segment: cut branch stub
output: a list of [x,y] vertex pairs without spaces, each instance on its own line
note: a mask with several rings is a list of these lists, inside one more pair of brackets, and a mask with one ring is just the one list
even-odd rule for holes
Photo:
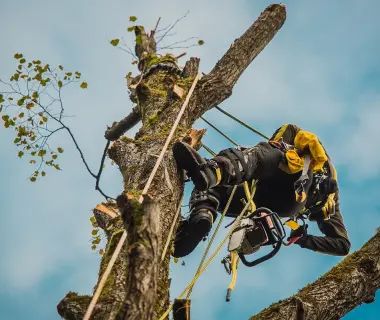
[[154,32],[149,38],[147,35],[143,26],[137,26],[134,28],[136,39],[135,52],[137,57],[141,60],[145,54],[151,54],[156,52],[156,42],[154,38]]
[[184,78],[194,78],[198,73],[199,66],[200,60],[199,58],[191,57],[190,60],[187,61],[183,70],[182,74]]
[[115,123],[111,128],[108,128],[104,135],[107,140],[114,141],[116,140],[126,132],[136,125],[141,119],[141,118],[138,107],[136,106],[132,108],[132,112],[119,122]]
[[120,227],[118,222],[120,215],[115,206],[107,203],[101,203],[96,206],[93,211],[94,215],[95,218],[100,228],[103,229],[107,236],[108,237],[112,234],[112,230],[113,228],[118,226]]
[[86,311],[86,309],[90,302],[91,297],[86,295],[85,296],[81,296],[73,292],[69,292],[60,302],[57,306],[57,310],[59,315],[63,318],[69,320],[82,320]]

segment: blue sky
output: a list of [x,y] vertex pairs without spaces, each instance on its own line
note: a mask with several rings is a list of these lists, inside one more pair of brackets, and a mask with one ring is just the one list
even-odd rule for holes
[[[378,18],[379,2],[374,0],[335,2],[324,0],[313,2],[288,0],[287,5],[287,20],[281,31],[245,72],[234,89],[232,97],[221,106],[269,135],[283,123],[294,123],[317,134],[326,146],[338,170],[341,193],[341,207],[354,250],[362,246],[380,224],[378,202],[380,169],[378,144],[380,112],[380,64],[378,59],[380,31],[380,22]],[[89,85],[88,90],[69,90],[64,97],[67,113],[74,116],[67,119],[92,168],[97,168],[105,142],[103,136],[106,126],[126,115],[131,109],[124,77],[129,71],[136,73],[129,56],[107,44],[110,39],[123,36],[133,45],[133,40],[126,31],[129,15],[136,15],[141,24],[153,28],[159,16],[163,27],[190,10],[189,16],[179,24],[172,42],[196,36],[206,41],[204,46],[188,49],[188,56],[201,57],[201,71],[207,73],[235,39],[246,30],[270,1],[154,1],[112,1],[88,0],[48,1],[2,0],[0,13],[1,27],[0,77],[8,78],[15,67],[13,54],[20,51],[28,58],[80,71]],[[65,152],[61,162],[62,172],[48,171],[45,179],[31,185],[27,179],[32,169],[25,159],[18,159],[13,133],[1,127],[0,131],[2,227],[0,238],[2,257],[0,264],[0,319],[16,320],[20,319],[43,320],[60,319],[55,310],[57,303],[69,290],[90,294],[97,277],[99,257],[90,250],[91,209],[104,199],[94,190],[94,182],[85,170],[72,144],[63,132],[56,136],[54,143],[64,146]],[[237,285],[231,303],[224,302],[225,290],[230,280],[218,262],[225,253],[221,254],[195,287],[192,299],[192,315],[194,319],[246,319],[276,300],[287,297],[328,270],[342,259],[314,253],[295,247],[283,249],[274,259],[256,268],[240,268]],[[205,242],[185,260],[186,265],[172,264],[172,298],[176,296],[192,278]],[[255,145],[260,139],[214,110],[205,115],[243,145]],[[122,189],[121,175],[108,163],[102,179],[102,187],[108,194],[117,195]],[[343,319],[378,319],[380,303],[358,307]],[[205,143],[217,150],[230,145],[210,129],[205,138]],[[206,124],[197,121],[196,128],[208,128]]]

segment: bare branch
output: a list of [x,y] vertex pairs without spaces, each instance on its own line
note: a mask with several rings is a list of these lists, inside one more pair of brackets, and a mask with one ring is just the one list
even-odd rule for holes
[[174,22],[165,32],[156,42],[157,44],[162,41],[175,26],[188,15],[190,11],[187,11],[186,14],[181,17]]
[[[180,47],[176,47],[175,45],[188,42],[188,41],[199,38],[197,37],[191,37],[189,38],[188,38],[184,40],[178,41],[166,46],[160,47],[157,48],[160,49],[166,49],[171,48],[169,49],[178,48],[182,48]],[[183,47],[185,48],[188,48],[194,46],[198,46],[198,44],[194,44],[187,47]]]
[[100,180],[101,175],[103,170],[105,158],[106,158],[108,148],[110,144],[110,140],[108,140],[105,147],[101,160],[100,167],[98,173],[96,177],[96,184],[95,189],[101,193],[107,200],[110,199],[116,200],[115,199],[108,196],[101,190],[99,186]]

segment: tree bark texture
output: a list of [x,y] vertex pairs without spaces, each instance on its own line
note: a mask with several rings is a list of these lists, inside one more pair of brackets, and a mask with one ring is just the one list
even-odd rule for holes
[[369,303],[374,302],[375,295],[378,288],[380,288],[380,231],[378,231],[375,236],[368,241],[359,251],[355,252],[350,255],[315,282],[302,289],[295,295],[272,305],[258,314],[250,318],[250,320],[283,320],[287,319],[292,320],[332,320],[341,319],[344,315],[363,303]]
[[122,194],[118,199],[121,204],[121,210],[125,228],[127,232],[127,255],[128,269],[126,281],[126,291],[124,303],[118,315],[117,319],[124,320],[137,320],[144,319],[149,320],[153,319],[156,298],[157,282],[157,273],[159,262],[159,223],[160,213],[158,205],[153,202],[149,196],[145,196],[142,205],[135,199],[130,199]]
[[[175,57],[168,55],[161,57],[156,56],[151,52],[152,42],[141,41],[149,45],[149,50],[138,48],[140,57],[139,68],[142,72],[163,62],[173,68],[161,69],[157,68],[146,76],[141,76],[133,88],[133,95],[138,107],[138,113],[143,123],[142,127],[133,139],[122,137],[114,142],[109,149],[109,156],[118,165],[124,181],[124,194],[132,195],[137,199],[141,194],[169,132],[198,71],[199,59],[190,59],[181,75],[173,70],[177,67]],[[170,145],[158,170],[148,192],[154,203],[154,209],[150,209],[142,223],[155,231],[157,238],[147,240],[150,244],[141,242],[137,247],[133,246],[136,239],[129,236],[112,270],[93,313],[92,320],[114,320],[117,314],[127,312],[123,308],[139,297],[131,296],[132,288],[157,292],[154,307],[154,319],[158,319],[169,306],[169,293],[170,285],[169,272],[170,250],[168,250],[162,263],[157,263],[157,281],[145,288],[143,272],[134,262],[139,261],[147,262],[145,254],[152,254],[151,259],[156,259],[157,249],[153,250],[151,244],[158,242],[158,251],[160,257],[177,209],[182,197],[184,184],[183,173],[177,170],[172,154]],[[270,5],[242,37],[236,40],[211,72],[199,81],[171,142],[189,137],[189,133],[194,122],[201,115],[230,96],[234,85],[242,73],[250,63],[269,42],[284,23],[286,14],[284,5]],[[101,276],[115,248],[123,230],[120,216],[114,218],[105,253],[102,259],[99,274]],[[67,319],[81,319],[84,311],[75,311],[69,315],[61,308],[59,314]],[[146,311],[136,311],[124,319],[136,319]],[[126,226],[131,234],[138,235],[132,226]],[[151,214],[157,216],[153,224]],[[146,304],[140,300],[138,308]],[[69,296],[64,299],[68,305]],[[150,319],[143,316],[139,319]],[[152,301],[147,293],[148,301]],[[132,294],[139,295],[139,291]]]

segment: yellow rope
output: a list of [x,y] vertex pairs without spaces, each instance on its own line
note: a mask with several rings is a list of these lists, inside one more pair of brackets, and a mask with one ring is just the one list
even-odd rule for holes
[[234,290],[236,284],[237,276],[237,264],[238,266],[239,258],[237,253],[234,249],[234,251],[232,251],[230,255],[231,257],[231,265],[232,279],[230,284],[228,287],[228,291],[232,292],[232,290]]
[[[172,127],[154,167],[143,190],[141,197],[138,199],[141,204],[143,200],[143,195],[147,194],[148,190],[159,167],[167,149],[176,129],[187,106],[200,77],[200,74],[198,73],[194,80],[185,100],[182,106]],[[103,289],[107,279],[118,256],[126,239],[127,235],[125,229],[121,238],[109,262],[105,271],[100,280],[96,290],[88,307],[85,315],[83,320],[89,320],[97,302]]]
[[[225,237],[212,255],[207,261],[200,271],[197,273],[189,284],[178,297],[177,299],[181,299],[191,287],[195,284],[196,280],[200,277],[207,268],[212,261],[216,256],[225,243],[228,239],[234,230],[237,225],[239,224],[241,219],[247,210],[250,204],[249,200],[247,202],[243,209],[238,216],[231,227],[231,228]],[[173,304],[172,304],[159,319],[160,320],[164,320],[168,315],[173,308]]]
[[[237,185],[235,185],[232,191],[225,208],[220,219],[216,228],[204,253],[198,268],[195,274],[195,276],[198,274],[201,269],[206,258],[210,248],[214,240],[223,220],[232,201],[232,200],[237,188]],[[193,287],[192,285],[185,299],[189,299],[192,293]]]
[[163,262],[164,259],[172,237],[173,231],[174,233],[174,228],[176,224],[178,218],[180,214],[182,201],[183,200],[184,192],[182,192],[181,198],[178,204],[177,210],[174,217],[169,233],[163,250],[161,258],[161,262]]

